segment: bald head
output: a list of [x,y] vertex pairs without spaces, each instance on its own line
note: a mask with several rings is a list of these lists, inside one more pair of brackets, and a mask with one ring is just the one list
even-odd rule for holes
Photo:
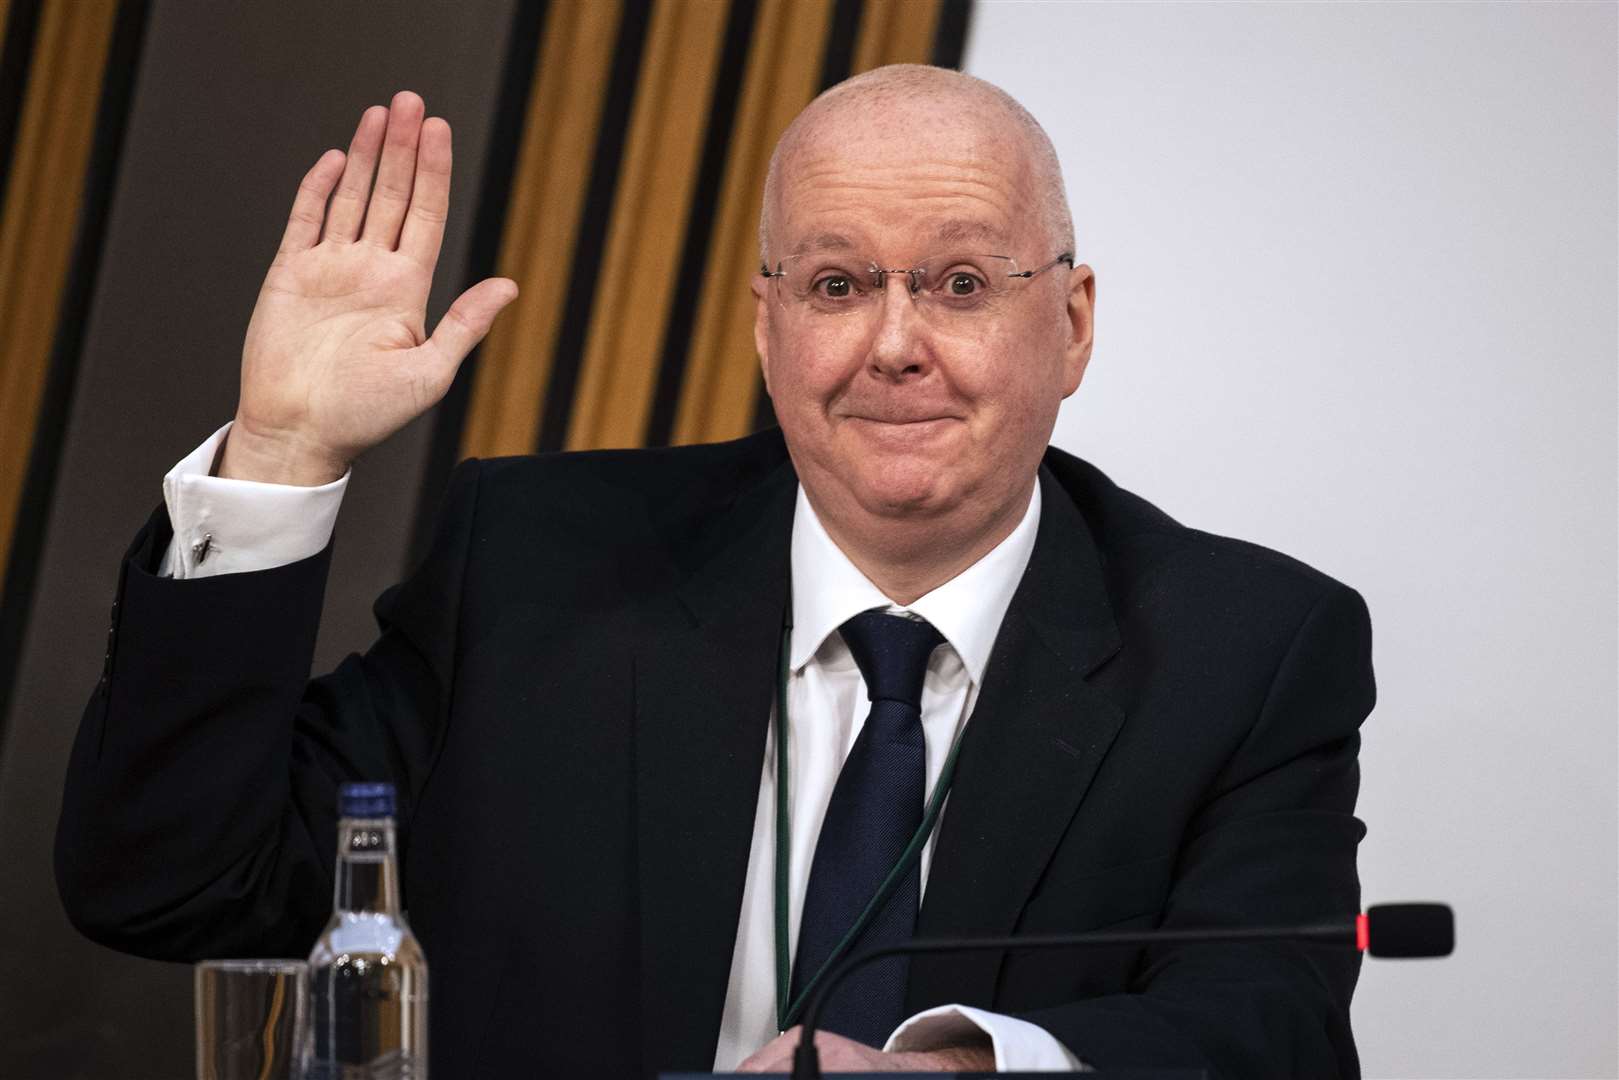
[[779,257],[772,245],[784,182],[808,148],[848,139],[856,131],[895,139],[977,133],[987,146],[999,144],[996,158],[1029,194],[1041,228],[1052,248],[1073,251],[1073,227],[1058,159],[1048,136],[1031,114],[1005,91],[983,80],[954,70],[922,65],[900,64],[874,69],[839,83],[820,95],[796,117],[776,145],[769,164],[760,219],[761,260]]

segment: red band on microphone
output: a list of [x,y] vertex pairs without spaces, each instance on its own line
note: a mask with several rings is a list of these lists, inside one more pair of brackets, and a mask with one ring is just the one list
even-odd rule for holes
[[1356,925],[1356,946],[1359,951],[1364,952],[1369,948],[1369,919],[1366,913],[1357,914]]

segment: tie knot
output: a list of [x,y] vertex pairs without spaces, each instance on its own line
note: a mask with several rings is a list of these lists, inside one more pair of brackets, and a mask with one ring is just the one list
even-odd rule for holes
[[865,681],[869,700],[896,700],[919,710],[926,668],[933,650],[945,640],[929,622],[872,610],[861,613],[842,624],[840,631]]

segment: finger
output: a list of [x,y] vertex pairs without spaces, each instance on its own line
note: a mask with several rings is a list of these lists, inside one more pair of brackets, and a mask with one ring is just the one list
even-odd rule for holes
[[445,314],[423,347],[451,372],[488,332],[497,314],[517,296],[516,283],[507,278],[490,278],[478,283],[460,295]]
[[340,175],[346,158],[341,150],[332,149],[325,152],[305,175],[300,183],[278,251],[282,254],[292,254],[306,249],[318,243],[326,209],[326,203]]
[[771,1071],[771,1067],[783,1057],[785,1040],[791,1032],[780,1034],[737,1065],[734,1071],[744,1073],[755,1073]]
[[763,1073],[788,1071],[790,1067],[791,1055],[773,1051],[767,1047],[762,1049],[737,1066],[735,1071],[739,1073]]
[[327,212],[323,240],[345,243],[354,241],[358,235],[369,197],[373,173],[386,126],[389,111],[381,106],[373,106],[363,113],[351,142],[344,170]]
[[800,1039],[802,1029],[800,1025],[795,1025],[778,1035],[737,1067],[737,1071],[763,1073],[789,1071]]
[[442,118],[432,117],[422,125],[417,157],[414,189],[399,240],[399,250],[430,270],[436,265],[448,212],[452,159],[451,127]]
[[363,236],[365,241],[391,250],[398,241],[400,226],[410,202],[424,107],[422,99],[412,91],[401,91],[395,95],[389,109],[385,136],[375,186],[366,212]]

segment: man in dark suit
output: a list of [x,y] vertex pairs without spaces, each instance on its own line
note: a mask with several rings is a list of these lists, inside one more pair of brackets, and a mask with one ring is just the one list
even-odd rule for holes
[[[351,459],[433,403],[515,288],[499,278],[473,286],[425,341],[421,318],[448,192],[449,131],[410,94],[364,116],[348,157],[330,151],[307,175],[248,333],[238,417],[165,483],[167,502],[138,537],[121,574],[114,646],[74,748],[57,847],[61,892],[77,925],[109,945],[163,958],[303,952],[327,915],[338,782],[389,777],[400,785],[406,902],[433,965],[433,1068],[441,1075],[637,1075],[660,1068],[775,1067],[796,1040],[794,1005],[855,923],[861,945],[911,936],[1317,921],[1354,912],[1358,725],[1372,706],[1368,616],[1354,592],[1281,555],[1185,528],[1045,441],[1090,358],[1094,277],[1073,261],[1072,230],[1051,145],[1017,103],[986,84],[937,69],[890,68],[834,87],[796,120],[774,155],[762,218],[756,340],[781,429],[722,446],[471,462],[458,468],[426,563],[378,602],[379,641],[323,678],[305,684],[324,580],[328,513]],[[876,970],[821,1044],[831,1068],[1188,1064],[1239,1077],[1357,1074],[1347,1014],[1357,961],[1326,949],[1272,945],[928,958]],[[315,541],[221,542],[226,518],[197,503],[271,491],[304,499]]]

